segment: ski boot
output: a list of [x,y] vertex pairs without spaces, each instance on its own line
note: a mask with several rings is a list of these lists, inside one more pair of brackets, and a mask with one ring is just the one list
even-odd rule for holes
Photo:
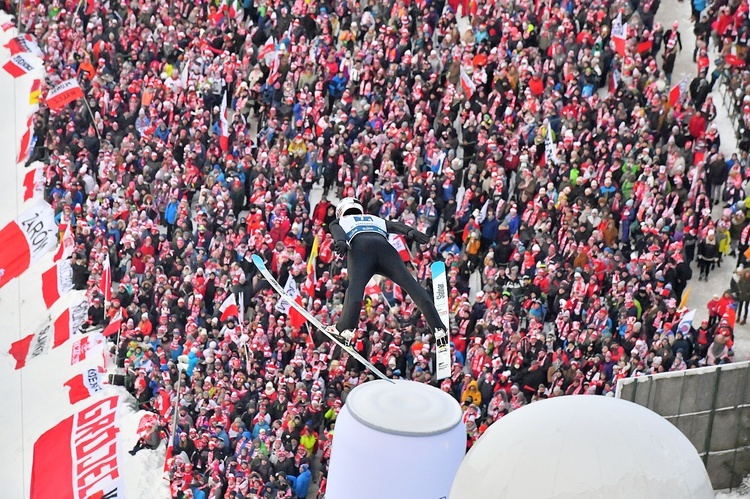
[[442,346],[446,347],[449,346],[449,336],[446,330],[442,328],[437,328],[434,332],[435,341],[438,348]]
[[331,326],[326,330],[330,335],[336,338],[349,348],[351,341],[355,336],[354,330],[345,330],[340,333],[335,326]]

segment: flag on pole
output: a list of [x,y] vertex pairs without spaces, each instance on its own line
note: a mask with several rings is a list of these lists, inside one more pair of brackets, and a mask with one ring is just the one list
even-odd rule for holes
[[239,317],[239,310],[234,293],[230,293],[219,308],[220,316],[220,321],[222,322],[226,321],[230,317]]
[[73,278],[72,266],[68,260],[62,260],[42,274],[42,293],[45,304],[48,309],[68,292],[73,289],[73,285],[72,276]]
[[[288,278],[284,287],[284,291],[290,298],[294,299],[299,296],[299,292],[296,281],[293,278],[291,274],[288,277]],[[276,303],[275,310],[288,315],[290,310],[291,306],[287,299],[283,298]]]
[[75,240],[73,236],[70,223],[65,225],[59,247],[57,252],[53,258],[54,262],[69,258],[73,253],[74,248],[75,244]]
[[696,315],[697,309],[693,309],[684,314],[679,323],[676,332],[680,332],[684,335],[682,336],[686,338],[689,333],[692,326],[692,323]]
[[23,180],[23,202],[33,199],[39,199],[43,197],[45,182],[43,168],[41,163],[38,163],[26,171]]
[[388,237],[389,242],[397,251],[401,257],[404,262],[408,262],[411,260],[411,256],[403,236],[399,234],[389,234]]
[[619,37],[624,38],[626,30],[622,22],[622,12],[620,11],[617,16],[612,22],[611,31],[611,35]]
[[20,53],[10,57],[12,58],[1,67],[14,78],[18,78],[36,69],[36,67],[30,60],[31,54]]
[[102,331],[102,335],[105,337],[109,337],[115,335],[120,331],[122,324],[122,314],[118,313]]
[[86,370],[83,374],[79,374],[68,380],[62,385],[69,389],[69,399],[71,406],[94,395],[103,391],[103,383],[102,368],[91,368]]
[[554,134],[552,128],[548,123],[547,128],[547,132],[545,136],[545,151],[544,155],[545,159],[545,162],[552,162],[556,164],[559,162],[557,155],[557,145],[555,141]]
[[319,251],[319,239],[317,235],[315,235],[310,254],[308,259],[307,266],[307,272],[309,276],[314,270],[316,261]]
[[220,146],[222,151],[226,152],[229,148],[229,132],[227,112],[227,95],[225,91],[221,105],[220,116]]
[[691,287],[688,286],[684,291],[679,305],[678,310],[686,307],[688,300],[690,295]]
[[111,302],[112,298],[112,273],[109,254],[108,251],[105,255],[102,267],[101,286],[104,297],[105,305],[107,305]]
[[380,295],[381,291],[379,285],[375,282],[374,278],[370,278],[369,282],[368,283],[365,288],[365,295],[374,296]]
[[0,229],[0,288],[24,272],[46,254],[56,248],[58,229],[54,219],[54,212],[50,205],[43,201],[39,201],[24,212],[19,218]]
[[669,102],[671,108],[683,100],[683,98],[687,95],[688,85],[688,78],[686,77],[677,84],[673,86],[670,90],[669,97]]
[[[291,306],[288,315],[290,323],[294,328],[299,329],[306,321],[305,317],[297,310]],[[302,304],[302,296],[298,293],[294,299],[297,304],[301,306]]]
[[264,60],[265,64],[270,67],[271,63],[276,52],[276,47],[273,35],[266,40],[263,46],[259,49],[258,60]]
[[46,103],[51,110],[57,111],[63,108],[70,103],[80,98],[84,98],[85,96],[75,77],[64,81],[50,90],[45,100]]
[[617,18],[613,22],[611,32],[611,39],[615,46],[615,50],[619,55],[623,56],[625,55],[625,51],[627,35],[627,24],[622,24],[622,13],[619,13]]
[[470,99],[476,90],[476,85],[466,72],[462,66],[460,69],[460,81],[463,91],[466,96],[467,100]]

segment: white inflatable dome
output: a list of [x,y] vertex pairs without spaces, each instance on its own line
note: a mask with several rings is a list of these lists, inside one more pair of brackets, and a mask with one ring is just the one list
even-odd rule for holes
[[491,426],[472,448],[463,461],[452,485],[450,499],[482,499],[486,498],[529,499],[589,499],[596,498],[619,499],[714,499],[712,487],[702,461],[692,444],[677,428],[657,414],[639,405],[614,398],[595,396],[566,396],[533,403],[509,414]]

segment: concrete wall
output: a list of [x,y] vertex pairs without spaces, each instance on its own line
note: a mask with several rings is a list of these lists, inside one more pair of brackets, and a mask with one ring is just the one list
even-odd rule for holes
[[733,488],[739,486],[744,476],[750,474],[750,361],[732,364],[625,379],[618,382],[616,396],[649,408],[669,421],[682,431],[693,444],[704,461],[714,489]]

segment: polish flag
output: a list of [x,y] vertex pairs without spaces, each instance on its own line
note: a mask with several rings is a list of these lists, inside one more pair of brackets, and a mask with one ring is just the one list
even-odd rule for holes
[[85,95],[78,82],[75,78],[71,78],[50,89],[45,99],[45,101],[49,108],[56,111],[61,109],[72,102],[85,97]]
[[9,352],[16,362],[15,369],[18,370],[24,367],[28,361],[48,353],[53,348],[54,336],[54,331],[53,324],[46,320],[44,325],[38,328],[36,332],[28,335],[20,340],[12,343]]
[[[294,307],[290,307],[288,314],[289,319],[292,327],[299,329],[306,321],[305,317],[298,311]],[[302,297],[298,293],[294,300],[298,305],[302,306]]]
[[88,303],[83,292],[80,294],[79,300],[64,311],[54,322],[54,337],[53,348],[60,346],[69,339],[72,335],[76,335],[82,333],[81,329],[83,325],[88,319]]
[[70,224],[65,224],[60,244],[57,252],[53,258],[54,263],[64,259],[68,259],[72,255],[75,244],[75,240],[73,236]]
[[404,262],[408,262],[412,259],[403,236],[399,234],[389,234],[388,238],[389,242],[398,252]]
[[220,321],[223,322],[230,317],[239,317],[239,310],[234,293],[230,293],[224,301],[219,308],[220,316]]
[[269,84],[273,84],[276,80],[278,78],[279,74],[280,61],[278,52],[274,52],[272,60],[270,66],[268,81]]
[[624,56],[626,48],[626,42],[627,24],[623,24],[622,33],[616,34],[613,31],[611,38],[615,46],[615,50],[619,55]]
[[311,270],[308,274],[305,281],[301,287],[301,290],[305,292],[306,295],[310,297],[314,296],[316,280],[316,271],[314,265]]
[[374,280],[372,277],[365,288],[365,295],[373,296],[377,296],[381,294],[381,290],[379,286]]
[[44,201],[40,201],[26,210],[18,219],[8,224],[0,230],[0,288],[24,272],[46,254],[56,248],[58,229],[54,219],[54,212],[50,205]]
[[109,337],[117,334],[120,330],[122,326],[122,316],[119,312],[102,331],[102,335],[105,337]]
[[226,152],[229,148],[229,131],[227,115],[227,94],[225,93],[221,104],[220,117],[220,126],[221,130],[220,137],[220,146],[222,151]]
[[109,253],[107,252],[104,259],[103,264],[102,274],[101,281],[101,285],[102,291],[104,295],[105,304],[109,304],[112,299],[112,273],[111,269]]
[[71,365],[75,365],[77,363],[86,359],[89,351],[94,348],[103,344],[105,340],[102,333],[90,333],[85,335],[80,339],[73,343],[71,354]]
[[259,50],[258,56],[258,60],[264,60],[265,64],[270,67],[271,63],[276,52],[276,48],[275,41],[273,37],[269,37],[264,44]]
[[43,197],[45,182],[43,169],[41,163],[40,163],[28,170],[24,176],[23,185],[23,202],[27,201],[31,199],[39,199]]
[[467,100],[470,99],[476,90],[476,85],[473,81],[465,71],[462,66],[460,69],[460,81],[463,91],[466,96]]
[[73,278],[72,266],[68,260],[62,260],[42,274],[42,293],[45,304],[48,309],[64,295],[73,289],[73,285],[72,276]]
[[23,53],[30,53],[42,57],[42,52],[33,36],[29,34],[25,34],[20,36],[12,38],[9,42],[4,45],[5,48],[9,49],[12,55]]
[[672,107],[682,100],[683,97],[687,95],[688,87],[688,80],[689,79],[685,78],[670,89],[669,98],[669,103]]
[[31,151],[31,145],[34,131],[33,122],[33,115],[28,119],[26,128],[21,138],[20,146],[18,155],[17,159],[17,163],[25,162],[28,158]]
[[94,395],[103,391],[103,386],[104,382],[102,374],[104,368],[89,368],[85,373],[76,375],[63,384],[69,388],[69,399],[71,406]]
[[244,17],[244,9],[241,8],[239,0],[232,0],[229,6],[229,14],[230,18],[234,19],[240,23]]
[[14,78],[18,78],[32,71],[37,68],[29,60],[29,54],[20,53],[15,55],[7,62],[2,66],[4,70],[10,74]]

